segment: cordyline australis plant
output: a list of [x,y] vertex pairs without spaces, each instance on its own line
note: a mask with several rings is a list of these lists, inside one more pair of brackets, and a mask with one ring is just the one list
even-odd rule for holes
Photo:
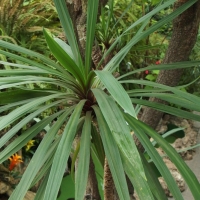
[[[188,109],[200,111],[199,98],[175,88],[170,87],[148,81],[122,79],[131,73],[115,78],[112,74],[133,45],[178,15],[197,1],[191,0],[151,27],[144,29],[151,16],[173,3],[172,0],[166,2],[138,20],[126,30],[122,34],[111,47],[110,51],[123,36],[136,26],[141,25],[140,29],[127,45],[120,50],[101,71],[92,69],[91,55],[95,32],[95,27],[98,9],[98,0],[88,0],[85,57],[81,57],[71,20],[64,0],[55,1],[54,1],[68,41],[69,45],[58,39],[54,38],[44,30],[46,41],[52,53],[58,61],[57,63],[42,55],[29,50],[0,40],[0,53],[17,60],[19,64],[8,63],[1,61],[1,64],[13,66],[13,70],[0,70],[2,91],[0,95],[1,112],[6,111],[7,115],[2,117],[0,123],[0,130],[15,122],[13,126],[0,140],[0,147],[4,146],[19,130],[31,120],[46,110],[55,107],[64,108],[41,120],[11,142],[0,154],[0,161],[3,162],[25,145],[43,129],[54,120],[57,119],[44,137],[33,156],[20,182],[10,197],[10,200],[21,200],[29,188],[43,177],[42,182],[35,198],[37,200],[52,200],[56,199],[63,176],[76,134],[80,135],[80,147],[77,166],[75,173],[75,199],[81,200],[84,198],[88,175],[91,149],[95,151],[99,160],[104,160],[104,151],[111,172],[118,195],[120,200],[130,199],[125,174],[129,177],[140,199],[167,199],[157,179],[149,170],[149,165],[138,151],[130,133],[130,129],[134,131],[166,182],[175,199],[183,199],[178,187],[160,156],[150,142],[149,137],[153,138],[163,149],[181,173],[189,187],[195,199],[200,197],[199,183],[193,173],[177,153],[164,139],[148,126],[138,120],[133,104],[146,105],[165,112],[190,119],[200,120],[200,117],[189,112],[147,101],[137,97],[145,96],[154,96]],[[156,69],[166,69],[190,67],[200,62],[184,62],[167,65],[156,65],[137,70],[130,73]],[[120,83],[126,83],[149,85],[157,88],[149,90],[139,90],[125,91]],[[50,89],[29,89],[25,86],[30,83],[35,84],[41,83],[54,86]],[[63,124],[65,127],[62,134],[57,134]],[[10,53],[6,50],[10,50],[17,53]],[[36,62],[33,57],[41,62]],[[56,85],[59,89],[54,89]],[[19,53],[26,56],[20,56]],[[172,93],[163,93],[168,91]]]

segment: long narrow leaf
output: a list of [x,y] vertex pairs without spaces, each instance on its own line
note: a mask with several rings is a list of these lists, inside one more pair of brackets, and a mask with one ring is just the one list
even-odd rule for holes
[[153,199],[153,197],[149,188],[147,184],[145,175],[141,160],[136,146],[131,136],[130,131],[119,109],[112,98],[107,96],[104,92],[98,89],[94,89],[92,90],[97,100],[99,106],[105,119],[116,142],[120,151],[123,162],[123,165],[137,192],[137,193],[141,199]]
[[97,131],[94,125],[92,127],[92,142],[93,144],[92,149],[95,153],[97,155],[98,159],[100,162],[103,168],[104,165],[105,157],[105,152],[104,150],[102,141],[100,135]]
[[133,118],[131,118],[132,122],[133,123],[138,127],[144,131],[144,132],[155,140],[165,152],[169,157],[172,162],[174,163],[181,174],[182,176],[185,180],[193,195],[194,199],[199,199],[200,195],[200,189],[199,191],[200,186],[199,182],[194,174],[191,170],[183,160],[173,147],[159,135],[154,130],[143,123]]
[[54,0],[54,3],[56,7],[60,20],[64,30],[66,36],[72,50],[75,60],[76,64],[80,67],[82,67],[83,66],[81,57],[78,46],[76,39],[76,36],[74,32],[72,23],[68,10],[66,6],[66,1],[64,0],[58,0],[60,1]]
[[130,116],[126,114],[124,115],[127,122],[131,127],[138,138],[141,142],[148,154],[151,158],[155,164],[157,168],[158,169],[165,180],[169,188],[175,199],[178,199],[183,200],[183,198],[179,189],[174,179],[169,171],[169,170],[163,161],[161,157],[155,149],[149,139],[141,129],[138,125],[136,125]]
[[65,42],[58,38],[54,38],[54,39],[57,43],[58,44],[59,44],[62,49],[70,56],[72,60],[74,60],[74,56],[72,52],[71,47]]
[[44,28],[44,32],[43,30],[46,40],[46,41],[51,51],[55,57],[60,63],[63,67],[67,69],[69,72],[73,74],[76,79],[81,83],[83,84],[85,82],[82,79],[82,77],[80,69],[67,53],[63,50],[59,44],[49,35],[45,29]]
[[130,198],[129,195],[128,189],[124,172],[120,154],[117,146],[109,129],[108,125],[107,125],[103,116],[101,112],[97,106],[93,106],[93,108],[96,114],[102,140],[106,156],[112,175],[115,185],[117,191],[119,196],[120,200],[126,200]]
[[62,179],[67,163],[68,158],[71,150],[71,146],[75,135],[76,133],[77,127],[82,109],[83,106],[86,100],[82,100],[76,107],[67,124],[64,131],[56,152],[54,158],[52,166],[44,196],[43,200],[48,200],[50,199],[55,200],[57,196]]
[[21,70],[15,70],[11,69],[13,70],[0,70],[0,76],[7,76],[12,75],[10,76],[15,75],[15,76],[20,75],[25,75],[23,76],[28,75],[44,75],[49,73],[50,72],[39,70],[40,69],[34,70],[23,70],[25,69]]
[[97,0],[88,0],[87,17],[87,22],[86,43],[85,60],[86,75],[88,75],[91,68],[91,58],[92,48],[94,40],[96,25],[97,15],[98,11],[98,7],[99,1]]
[[50,146],[54,139],[57,132],[61,127],[64,122],[69,115],[73,111],[74,107],[70,107],[66,112],[65,111],[59,119],[48,132],[43,139],[33,156],[25,172],[22,177],[20,182],[10,197],[10,200],[19,200],[23,199],[33,180],[36,175],[45,162],[47,160],[44,160],[45,156],[48,151],[49,146]]
[[47,175],[47,172],[51,166],[53,161],[53,160],[56,150],[61,138],[61,136],[58,136],[55,140],[51,145],[49,148],[49,149],[44,158],[45,161],[46,159],[46,161],[37,174],[31,184],[30,188],[32,187],[39,182],[46,173]]
[[184,91],[182,91],[174,87],[172,87],[161,84],[150,81],[142,80],[126,80],[124,81],[118,81],[121,83],[130,83],[137,84],[146,85],[159,88],[169,91],[170,91],[177,95],[178,96],[188,100],[195,104],[199,104],[198,103],[200,99],[200,97],[193,95]]
[[78,162],[78,166],[77,170],[75,174],[75,199],[84,199],[84,196],[87,184],[89,168],[90,158],[90,151],[91,125],[91,112],[88,112],[86,113],[85,122],[83,126],[82,134],[80,144],[79,158]]
[[133,107],[130,99],[128,95],[122,86],[113,76],[110,72],[104,71],[95,71],[95,72],[101,81],[102,81],[106,88],[118,103],[124,110],[134,117],[137,118],[135,111]]
[[56,113],[42,120],[36,124],[32,126],[32,127],[25,131],[24,132],[23,134],[18,137],[12,142],[1,152],[0,157],[0,163],[4,162],[7,159],[12,155],[19,150],[24,146],[34,137],[49,124],[52,120],[60,115],[63,111]]
[[[66,70],[59,65],[58,65],[50,59],[47,57],[43,56],[43,55],[30,50],[25,48],[21,47],[20,46],[9,43],[2,40],[0,40],[0,47],[7,48],[5,49],[10,49],[11,51],[15,51],[23,54],[28,55],[32,57],[34,57],[41,60],[44,63],[50,66],[51,66],[56,69],[62,73],[66,75],[70,75],[66,72]],[[26,60],[25,63],[27,63],[31,62],[33,66],[43,66],[44,68],[44,66],[39,63],[35,62],[29,59],[24,58],[20,56],[15,55],[5,51],[1,50],[0,49],[0,53],[2,53],[2,54],[7,56],[9,55],[13,55],[10,57],[16,58],[18,57],[18,59],[15,60],[19,60],[19,58],[20,58]],[[47,68],[45,66],[45,70],[46,69],[49,69]],[[33,62],[36,64],[36,65],[33,64]]]
[[0,130],[1,130],[12,123],[13,122],[23,116],[29,112],[31,108],[35,108],[34,107],[44,103],[45,102],[52,99],[61,97],[63,94],[61,93],[59,94],[55,94],[44,97],[39,98],[20,107],[11,112],[7,115],[3,117],[0,121]]
[[[27,100],[32,101],[30,99],[36,98],[39,97],[46,96],[50,93],[49,92],[44,90],[45,91],[39,91],[41,92],[37,91],[29,90],[24,90],[16,89],[16,90],[1,92],[0,95],[0,105],[4,105],[19,102],[17,101],[22,101]],[[8,106],[9,108],[9,105]]]
[[24,105],[25,104],[31,101],[33,101],[38,98],[29,98],[31,99],[24,98],[27,100],[23,100],[15,102],[11,101],[14,103],[9,102],[11,103],[8,104],[4,102],[3,104],[7,104],[5,105],[0,107],[0,113],[5,111],[8,110],[15,108],[18,106]]
[[39,200],[43,199],[45,189],[48,179],[48,175],[49,177],[50,170],[49,170],[46,175],[45,174],[43,181],[42,179],[42,183],[40,185],[39,189],[38,189],[35,197],[34,200]]
[[[58,101],[57,101],[42,107],[34,112],[25,117],[18,123],[9,130],[6,134],[1,137],[0,144],[0,148],[4,146],[2,145],[5,145],[7,141],[13,137],[16,133],[35,117],[39,115],[42,112],[60,103],[64,101],[65,100],[60,100]],[[17,137],[16,141],[18,139]],[[22,134],[21,136],[23,136]]]
[[183,118],[190,119],[198,121],[200,121],[200,116],[192,113],[192,112],[185,111],[177,108],[161,104],[161,103],[152,102],[147,100],[138,99],[134,98],[131,99],[131,100],[133,103],[143,105],[154,108],[154,109],[167,113]]
[[179,106],[186,108],[190,110],[193,110],[200,111],[200,107],[199,105],[192,102],[187,99],[183,99],[182,97],[179,97],[176,95],[168,93],[159,93],[153,92],[155,93],[138,93],[130,95],[130,97],[155,97],[159,99],[161,99],[167,102],[178,105]]
[[162,70],[179,69],[186,68],[194,66],[196,66],[200,65],[200,61],[186,61],[182,62],[179,62],[166,64],[154,65],[153,65],[146,67],[138,69],[135,70],[125,74],[119,77],[118,80],[126,77],[136,73],[145,71],[146,70]]
[[166,200],[168,199],[165,194],[164,190],[161,185],[156,174],[154,170],[150,165],[146,159],[143,154],[140,154],[143,164],[145,171],[146,176],[147,178],[148,184],[153,194],[156,198],[158,200]]

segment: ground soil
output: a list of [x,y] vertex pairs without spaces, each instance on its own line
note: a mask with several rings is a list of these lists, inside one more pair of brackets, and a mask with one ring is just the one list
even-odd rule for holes
[[[161,133],[167,131],[167,124],[171,123],[179,127],[184,127],[185,136],[183,138],[179,138],[171,145],[178,151],[183,150],[183,149],[191,147],[199,143],[200,143],[200,122],[195,122],[188,120],[168,115],[164,116],[156,130]],[[200,172],[199,168],[200,162],[200,148],[198,147],[199,148],[195,148],[179,153],[191,169],[195,174],[200,181]],[[193,198],[189,189],[184,180],[175,166],[167,157],[163,159],[170,170],[178,185],[183,195],[184,200],[193,200]],[[169,190],[168,189],[166,184],[163,178],[159,178],[167,196],[171,197],[170,200],[174,200]],[[158,151],[161,155],[165,153],[159,147]]]

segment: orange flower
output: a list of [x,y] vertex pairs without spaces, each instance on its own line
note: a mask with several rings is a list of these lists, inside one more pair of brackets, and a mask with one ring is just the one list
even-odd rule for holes
[[12,171],[20,162],[24,162],[22,160],[22,157],[17,154],[12,155],[9,159],[10,161],[9,170]]

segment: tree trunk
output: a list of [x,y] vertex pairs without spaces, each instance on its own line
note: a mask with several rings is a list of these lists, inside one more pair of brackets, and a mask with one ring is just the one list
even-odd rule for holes
[[[196,3],[176,18],[173,23],[173,31],[168,50],[167,51],[163,63],[168,63],[184,61],[188,60],[193,47],[196,41],[200,20],[200,1]],[[157,78],[156,82],[162,84],[170,86],[176,86],[180,79],[184,69],[175,69],[173,70],[161,70]],[[158,111],[151,108],[145,108],[141,118],[141,120],[150,126],[155,129],[157,126],[160,120],[163,115],[163,112]],[[177,8],[189,0],[178,0],[173,9]],[[166,104],[166,102],[155,98],[150,98],[150,101]]]
[[111,174],[107,159],[105,157],[104,170],[104,200],[115,200],[114,189],[115,191],[113,179]]
[[88,182],[86,191],[85,200],[93,200],[93,199],[97,200],[101,200],[100,194],[99,193],[97,179],[95,173],[95,168],[92,158],[90,158],[89,174],[88,175]]
[[[76,38],[78,38],[78,44],[83,61],[85,56],[85,51],[86,33],[86,23],[87,17],[86,19],[87,13],[87,4],[88,0],[66,0],[66,4],[68,8],[74,29],[75,30]],[[99,5],[98,12],[99,16],[101,12],[101,6],[103,7],[109,1],[107,0],[99,0]],[[98,48],[98,50],[97,54],[100,54],[100,50],[97,45],[95,45],[96,49],[95,48],[96,52]],[[96,55],[93,52],[92,57]]]
[[[75,32],[78,44],[83,61],[84,61],[85,55],[86,34],[87,8],[87,0],[66,0],[66,4],[68,8],[72,22]],[[87,185],[85,199],[89,200],[92,199],[101,200],[100,195],[98,189],[98,185],[95,173],[94,165],[92,159],[90,161],[90,165],[88,179],[88,183]],[[94,43],[93,49],[92,52],[92,60],[93,62],[91,66],[91,69],[96,67],[101,59],[102,57],[102,53],[97,43]],[[106,170],[107,168],[107,172],[104,181],[111,184],[110,187],[114,188],[114,185],[111,173],[108,164],[105,165],[107,165]],[[103,6],[109,1],[107,0],[100,0],[99,3],[99,7],[98,12],[99,16],[101,12],[101,6]],[[102,68],[104,67],[102,64]],[[112,199],[107,198],[110,200]]]

